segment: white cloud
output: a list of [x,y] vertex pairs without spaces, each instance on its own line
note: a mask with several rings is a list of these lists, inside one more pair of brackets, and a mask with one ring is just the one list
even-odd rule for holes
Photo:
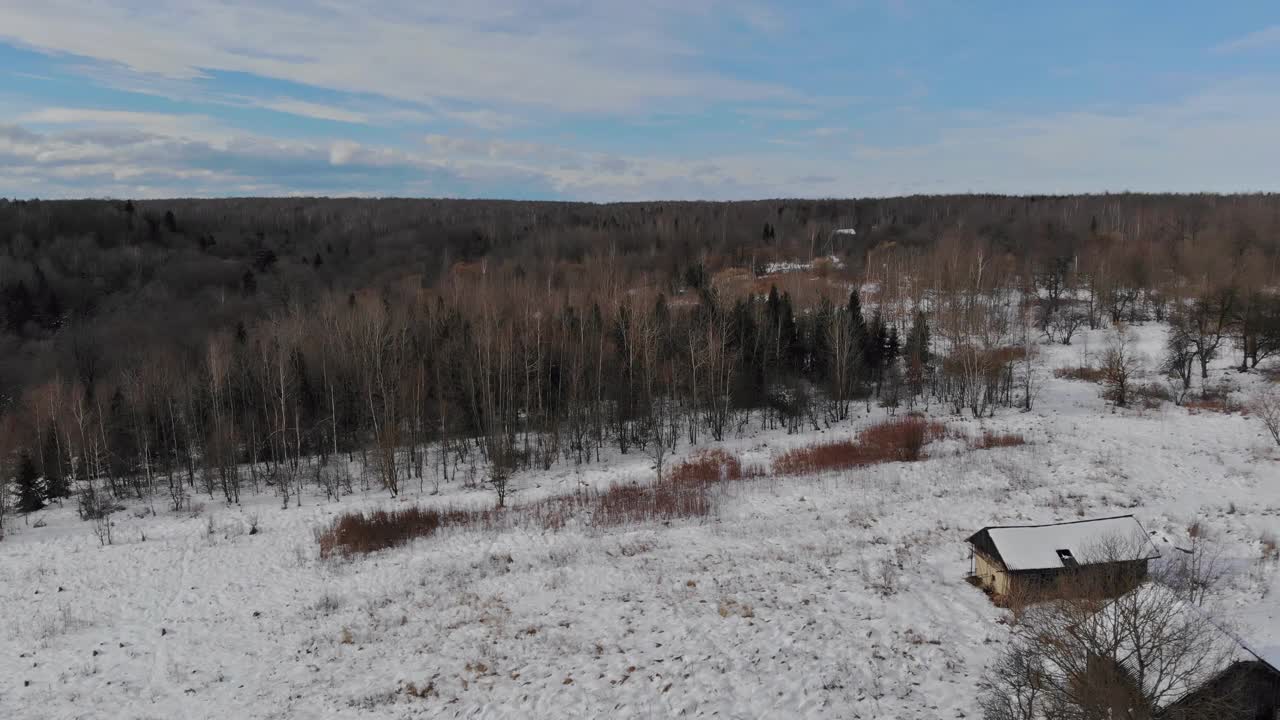
[[[506,0],[467,3],[357,0],[349,3],[287,0],[239,0],[193,4],[177,0],[152,0],[143,14],[128,0],[104,0],[90,4],[75,0],[0,0],[0,37],[46,52],[71,54],[173,81],[207,78],[218,72],[246,73],[340,91],[372,93],[410,103],[450,101],[537,107],[567,112],[622,113],[659,100],[678,99],[687,102],[795,97],[787,89],[695,69],[689,59],[697,52],[673,39],[678,29],[691,22],[715,23],[715,9],[734,5],[712,1],[632,3],[620,0],[558,0],[545,5]],[[492,128],[496,116],[481,116]]]
[[18,122],[31,125],[51,125],[98,129],[103,128],[127,128],[140,131],[160,133],[168,135],[209,136],[215,127],[215,121],[206,116],[83,108],[48,107],[21,114],[17,118]]
[[205,195],[295,193],[557,197],[587,200],[704,198],[719,199],[790,196],[870,196],[925,192],[1050,193],[1116,191],[1279,190],[1274,168],[1280,165],[1280,150],[1271,139],[1280,120],[1280,94],[1268,77],[1219,87],[1169,103],[1091,111],[1020,115],[985,112],[916,113],[922,127],[942,128],[923,140],[905,142],[867,130],[794,144],[774,145],[763,141],[744,150],[727,152],[676,150],[663,154],[603,152],[505,137],[434,133],[403,149],[336,137],[304,142],[264,136],[216,126],[207,117],[57,108],[18,113],[21,125],[0,126],[0,195],[41,196],[182,194]]
[[367,124],[369,120],[368,116],[362,113],[324,104],[316,103],[285,97],[281,97],[270,100],[258,101],[249,101],[254,105],[279,112],[305,117],[355,124]]
[[1217,52],[1224,53],[1248,51],[1274,47],[1280,47],[1280,25],[1273,25],[1221,44],[1214,48]]
[[334,143],[330,149],[329,161],[331,165],[340,166],[348,164],[355,158],[356,154],[361,148],[359,144],[347,141],[339,141]]

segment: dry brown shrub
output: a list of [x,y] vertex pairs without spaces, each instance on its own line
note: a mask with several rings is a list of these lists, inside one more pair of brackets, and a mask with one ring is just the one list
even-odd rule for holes
[[754,618],[754,611],[752,606],[747,603],[741,603],[731,598],[726,598],[721,600],[718,607],[718,614],[722,617],[726,618],[732,616],[737,616],[745,618]]
[[1211,412],[1229,414],[1246,411],[1242,406],[1226,397],[1204,397],[1200,398],[1187,399],[1182,405],[1192,413]]
[[1104,379],[1105,375],[1104,369],[1087,366],[1076,366],[1074,367],[1062,367],[1055,369],[1053,373],[1055,378],[1101,383]]
[[925,445],[946,435],[945,424],[918,417],[904,417],[870,426],[861,431],[856,439],[814,444],[785,452],[776,458],[773,465],[775,473],[786,475],[801,475],[889,462],[907,462],[920,460]]
[[342,515],[318,535],[321,557],[364,554],[394,547],[418,538],[430,537],[442,528],[491,529],[510,526],[537,527],[547,531],[558,531],[575,517],[596,527],[614,526],[708,516],[714,507],[711,487],[717,483],[760,476],[760,468],[750,468],[744,474],[739,458],[723,450],[713,449],[700,452],[677,466],[660,482],[650,485],[615,485],[605,490],[557,496],[505,509],[483,510],[436,509],[413,507],[390,511],[356,512]]
[[656,520],[707,515],[710,511],[710,499],[700,487],[685,491],[666,483],[652,486],[617,485],[595,496],[590,506],[590,522],[596,526],[615,526]]
[[1024,445],[1026,441],[1023,435],[1014,433],[994,433],[990,431],[984,431],[982,435],[974,441],[973,445],[975,449],[986,449],[1002,447],[1012,447]]
[[716,483],[723,480],[737,480],[743,477],[741,464],[738,458],[723,450],[716,448],[701,451],[675,467],[667,476],[665,481],[677,485]]

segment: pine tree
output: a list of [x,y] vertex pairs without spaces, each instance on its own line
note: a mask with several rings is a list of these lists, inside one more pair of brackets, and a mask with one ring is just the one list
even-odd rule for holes
[[905,356],[909,362],[917,362],[921,365],[927,365],[929,361],[930,332],[926,315],[921,311],[917,311],[913,324],[909,332],[904,351]]
[[66,477],[62,468],[62,460],[56,427],[50,423],[41,452],[45,476],[45,495],[49,500],[69,497],[70,491]]
[[43,508],[44,504],[37,471],[29,452],[23,451],[21,455],[18,474],[16,480],[18,496],[17,510],[22,513],[29,513]]
[[847,321],[849,325],[851,379],[854,386],[860,386],[870,374],[867,361],[867,346],[868,331],[860,300],[859,292],[855,289],[851,291],[847,306]]
[[896,327],[890,327],[888,331],[888,335],[885,347],[884,359],[885,363],[890,364],[894,363],[898,357],[900,352],[900,341],[897,329]]
[[930,343],[927,317],[922,311],[918,311],[915,317],[903,350],[907,371],[907,380],[913,395],[918,395],[923,392],[930,355],[929,347]]

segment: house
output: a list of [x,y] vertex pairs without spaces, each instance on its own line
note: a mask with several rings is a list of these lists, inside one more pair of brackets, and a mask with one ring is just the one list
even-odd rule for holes
[[1079,592],[1103,593],[1108,596],[1120,595],[1146,578],[1148,561],[1160,556],[1147,533],[1132,515],[1051,524],[985,527],[966,539],[972,549],[971,582],[989,592],[997,603],[1006,604],[1012,601],[1031,601],[1049,596],[1061,596]]
[[1269,660],[1241,644],[1240,657],[1207,682],[1159,711],[1156,716],[1162,720],[1197,720],[1211,717],[1217,720],[1280,720],[1280,670],[1276,666],[1277,659]]

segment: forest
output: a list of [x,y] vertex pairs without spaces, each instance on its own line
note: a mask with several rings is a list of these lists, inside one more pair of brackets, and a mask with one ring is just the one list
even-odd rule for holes
[[510,476],[522,470],[598,461],[604,448],[649,455],[661,478],[664,460],[678,444],[721,440],[749,425],[803,432],[829,426],[874,403],[893,412],[931,404],[980,418],[1001,407],[1030,409],[1042,374],[1037,345],[1071,342],[1080,330],[1156,321],[1170,324],[1164,387],[1127,388],[1121,355],[1109,369],[1120,406],[1139,392],[1163,393],[1180,402],[1212,360],[1230,356],[1242,372],[1280,350],[1280,195],[1119,195],[1052,197],[950,196],[847,200],[594,204],[447,200],[267,199],[112,201],[0,201],[0,477],[14,478],[20,512],[73,496],[83,519],[100,519],[125,497],[182,508],[197,494],[237,503],[242,492],[275,493],[286,507],[311,486],[331,497],[374,486],[396,496],[406,484],[484,483],[504,505]]

